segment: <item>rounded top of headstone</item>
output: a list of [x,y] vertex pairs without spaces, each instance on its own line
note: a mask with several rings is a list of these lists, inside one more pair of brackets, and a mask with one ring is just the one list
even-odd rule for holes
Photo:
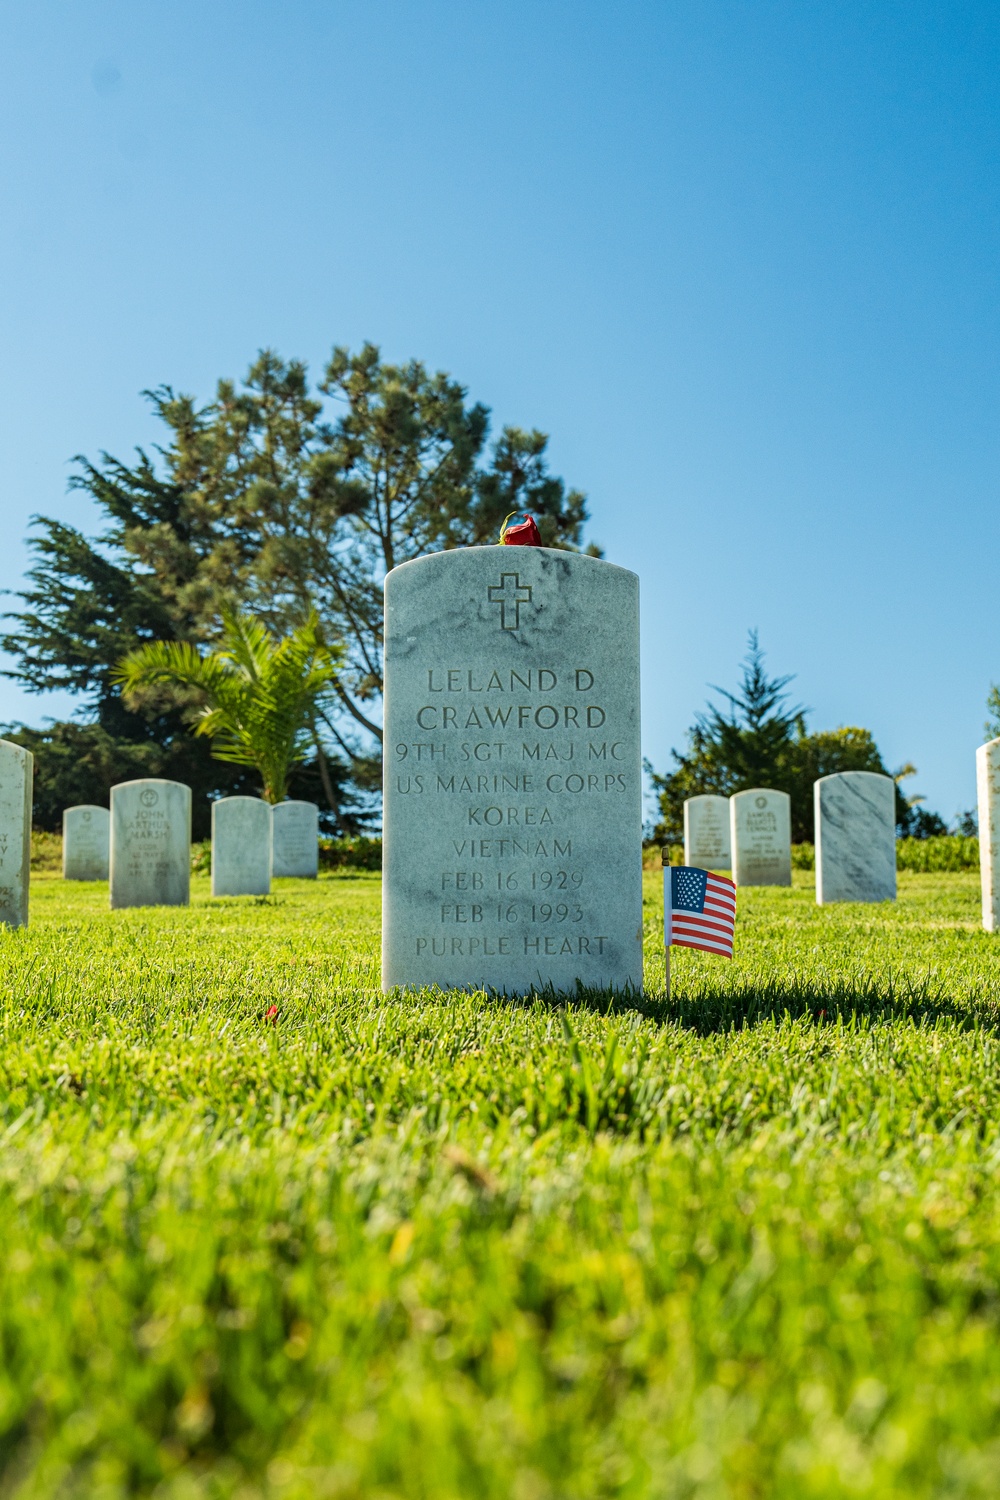
[[190,788],[185,783],[163,778],[136,778],[131,780],[115,784],[111,789],[111,793],[133,787],[145,787],[151,790],[156,790],[175,787],[190,793]]
[[22,761],[33,761],[33,754],[24,747],[8,740],[0,738],[0,754],[12,754]]
[[403,563],[385,576],[385,597],[391,652],[397,661],[452,640],[474,650],[505,653],[504,660],[523,660],[525,649],[552,650],[572,639],[581,650],[588,637],[619,638],[627,611],[634,614],[638,607],[639,580],[635,573],[602,560],[557,549],[493,545],[435,553]]
[[874,782],[895,784],[892,777],[882,773],[860,770],[848,770],[835,773],[819,778],[814,784],[819,785],[850,779],[864,778]]
[[732,800],[743,799],[753,799],[756,806],[762,807],[766,806],[768,800],[774,798],[790,800],[788,792],[774,788],[757,787],[753,788],[747,788],[732,794]]
[[559,548],[536,547],[528,548],[507,547],[498,543],[483,546],[461,547],[426,554],[399,564],[386,575],[386,582],[412,570],[454,566],[458,560],[481,559],[486,555],[494,554],[494,561],[502,561],[511,566],[522,563],[526,556],[540,560],[544,566],[550,567],[554,564],[558,567],[578,569],[611,570],[636,580],[638,576],[634,572],[604,559]]
[[262,797],[245,794],[235,794],[230,796],[214,799],[212,805],[217,806],[223,803],[250,803],[255,804],[262,803],[269,806]]

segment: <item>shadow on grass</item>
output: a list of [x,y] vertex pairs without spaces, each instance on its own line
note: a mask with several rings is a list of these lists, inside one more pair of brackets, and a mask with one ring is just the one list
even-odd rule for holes
[[931,1027],[942,1024],[950,1028],[986,1031],[1000,1035],[1000,995],[976,995],[960,1001],[948,996],[938,982],[927,979],[917,982],[903,975],[899,980],[864,978],[821,985],[791,982],[748,983],[730,990],[705,989],[694,994],[667,996],[648,990],[643,993],[580,989],[572,997],[543,990],[520,997],[506,997],[506,1002],[528,1007],[543,1006],[556,1012],[567,1007],[584,1009],[606,1016],[640,1015],[655,1023],[677,1025],[703,1036],[789,1020],[809,1020],[818,1025],[907,1021],[915,1025]]

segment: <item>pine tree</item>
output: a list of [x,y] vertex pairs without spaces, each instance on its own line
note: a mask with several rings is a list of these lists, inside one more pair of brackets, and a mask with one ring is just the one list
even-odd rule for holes
[[[756,631],[752,630],[742,670],[742,681],[736,692],[714,688],[728,703],[728,713],[709,703],[707,710],[697,715],[689,735],[687,752],[671,751],[676,769],[659,775],[647,761],[646,768],[658,798],[661,817],[652,836],[664,844],[679,844],[683,838],[683,803],[689,797],[707,792],[728,796],[738,791],[758,787],[785,791],[790,795],[793,842],[813,840],[813,783],[818,777],[846,770],[865,770],[889,775],[870,731],[856,727],[843,727],[834,731],[807,733],[803,706],[787,707],[790,676],[769,678]],[[909,765],[897,772],[897,817],[902,831],[907,831],[913,814],[898,788],[898,780],[914,770]]]
[[35,563],[3,646],[15,663],[7,672],[34,694],[66,689],[80,696],[82,723],[45,730],[8,729],[36,750],[40,804],[58,816],[57,797],[71,796],[71,742],[87,752],[89,801],[99,766],[144,766],[133,774],[177,775],[195,788],[195,827],[208,816],[201,795],[236,790],[242,774],[221,765],[185,731],[189,692],[176,686],[123,705],[112,680],[116,662],[148,641],[179,641],[200,649],[218,639],[222,609],[251,610],[276,634],[287,634],[316,609],[326,639],[345,646],[333,679],[333,704],[322,708],[313,762],[295,770],[296,783],[310,777],[331,827],[354,832],[373,808],[379,782],[382,672],[382,580],[388,568],[426,552],[496,540],[501,517],[510,509],[532,507],[547,545],[576,549],[586,518],[585,498],[547,472],[544,434],[506,427],[487,456],[489,412],[447,374],[430,372],[419,362],[384,364],[377,348],[367,343],[357,354],[335,348],[317,392],[310,390],[306,366],[263,350],[240,386],[224,379],[204,407],[166,385],[145,393],[167,434],[153,456],[139,449],[131,466],[104,453],[97,464],[81,457],[72,483],[92,496],[105,528],[92,538],[52,518],[36,518]]

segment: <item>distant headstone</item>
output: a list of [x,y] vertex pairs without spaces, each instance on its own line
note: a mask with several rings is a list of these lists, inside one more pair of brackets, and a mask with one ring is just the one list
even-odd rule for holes
[[435,985],[509,992],[642,987],[641,772],[639,743],[638,578],[627,570],[590,557],[547,548],[488,546],[442,552],[402,564],[386,577],[384,838],[383,849],[383,987]]
[[729,799],[721,795],[703,794],[685,800],[683,808],[684,824],[684,864],[689,866],[711,870],[731,869],[731,844]]
[[988,931],[1000,931],[1000,738],[996,738],[977,749],[977,780],[983,928]]
[[318,807],[313,802],[288,800],[273,807],[273,873],[275,877],[318,878]]
[[97,805],[78,805],[63,810],[62,870],[64,879],[79,881],[106,881],[109,873],[110,817],[108,809]]
[[0,923],[13,927],[25,926],[28,921],[29,882],[31,842],[33,755],[20,746],[0,739]]
[[270,893],[272,857],[272,813],[270,805],[257,796],[233,796],[213,801],[211,815],[211,887],[213,896],[266,895]]
[[191,789],[185,785],[169,780],[148,778],[122,783],[111,788],[110,897],[112,909],[140,906],[189,904],[190,888]]
[[892,778],[872,772],[850,771],[822,777],[814,783],[816,894],[818,904],[837,902],[872,902],[896,899],[895,788]]
[[791,836],[790,797],[786,792],[757,788],[735,793],[730,799],[732,866],[733,878],[738,886],[787,886],[791,884]]

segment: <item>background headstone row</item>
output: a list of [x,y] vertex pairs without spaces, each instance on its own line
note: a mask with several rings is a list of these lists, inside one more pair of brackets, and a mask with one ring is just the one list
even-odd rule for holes
[[[66,809],[63,816],[63,876],[70,881],[109,881],[112,908],[189,903],[191,791],[180,783],[148,777],[111,788],[111,810],[87,804]],[[819,779],[814,785],[816,893],[818,903],[896,899],[894,784],[890,778],[869,772],[844,772]],[[267,895],[272,877],[315,878],[318,872],[318,808],[312,803],[291,800],[274,807],[255,797],[230,797],[212,806],[212,892],[213,896]],[[791,884],[790,800],[786,792],[757,787],[727,797],[702,794],[684,804],[684,860],[687,865],[708,869],[731,869],[738,886],[786,886]],[[32,799],[32,754],[19,746],[0,740],[0,923],[15,927],[27,923]],[[989,931],[1000,930],[1000,737],[977,750],[983,927]]]
[[[112,787],[109,808],[86,804],[66,809],[63,815],[63,877],[75,881],[109,881],[111,908],[153,905],[187,905],[190,898],[191,788],[174,781],[146,777]],[[212,892],[214,896],[268,895],[272,876],[316,879],[318,872],[318,807],[313,803],[291,800],[273,807],[256,797],[231,797],[212,804]],[[0,924],[15,927],[27,924],[30,868],[33,758],[29,751],[0,739]]]
[[[112,909],[134,906],[188,904],[190,891],[191,791],[179,782],[149,778],[120,784],[111,789],[110,834],[107,862]],[[233,797],[217,800],[212,807],[212,894],[216,896],[267,895],[273,875],[315,879],[318,872],[318,810],[315,804],[291,801],[273,807],[255,797]],[[68,829],[64,822],[64,861]]]
[[[896,899],[895,788],[891,778],[872,772],[850,771],[821,778],[814,783],[816,896],[819,904],[849,901],[871,902]],[[709,869],[731,869],[737,886],[786,886],[791,884],[791,819],[788,793],[757,787],[730,796],[704,795],[688,799],[684,806],[684,860],[687,865]]]

